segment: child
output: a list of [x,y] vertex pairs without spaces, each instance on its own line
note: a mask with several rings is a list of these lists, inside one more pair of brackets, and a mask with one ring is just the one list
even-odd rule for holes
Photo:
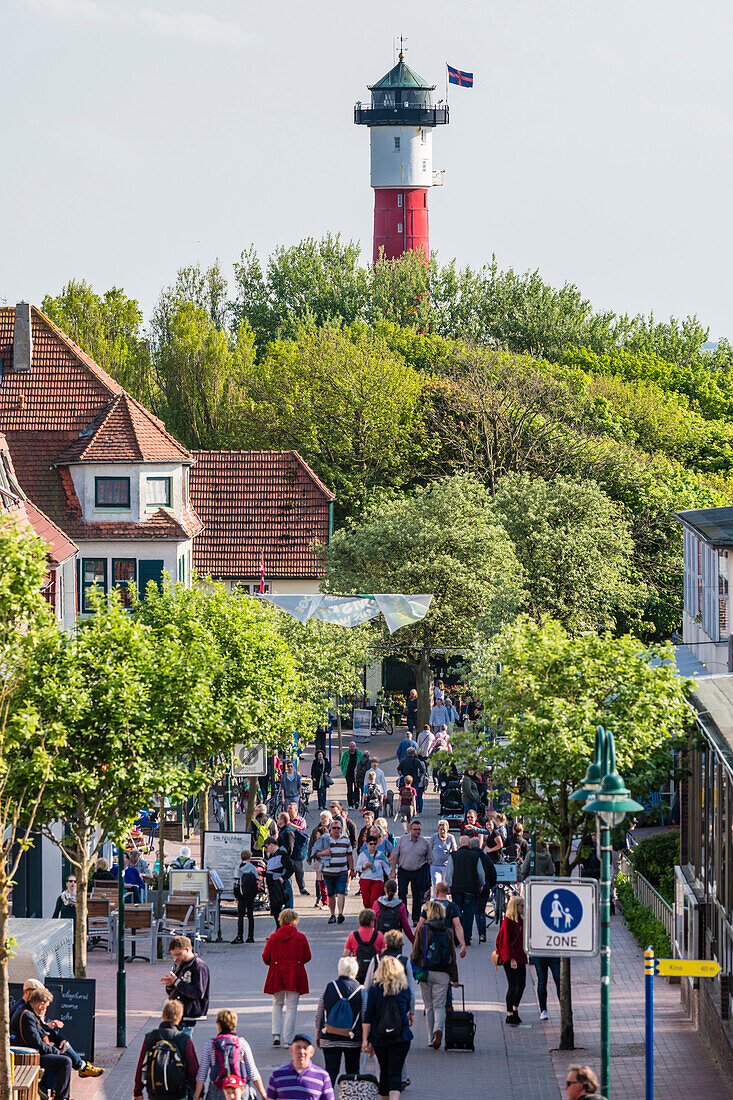
[[403,832],[407,832],[407,826],[415,813],[416,805],[417,792],[413,785],[413,777],[410,775],[406,775],[404,784],[399,791],[399,802],[397,814],[395,816],[395,821],[399,815],[402,822]]
[[[327,907],[328,901],[325,881],[323,875],[323,864],[329,862],[326,860],[314,860],[316,872],[315,877],[316,897],[315,908]],[[323,836],[328,834],[329,831],[327,826],[319,825],[316,829],[316,842]]]

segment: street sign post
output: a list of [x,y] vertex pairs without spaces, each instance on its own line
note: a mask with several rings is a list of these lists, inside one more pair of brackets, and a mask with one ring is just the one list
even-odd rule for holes
[[578,957],[594,957],[598,952],[598,883],[594,880],[529,877],[525,883],[525,909],[524,940],[525,951],[530,954]]
[[231,775],[236,778],[258,777],[267,773],[267,755],[265,743],[256,743],[250,745],[236,744],[233,753]]
[[654,1073],[653,1052],[654,1038],[653,1015],[653,979],[654,975],[681,977],[700,977],[713,978],[722,970],[721,965],[714,960],[698,959],[655,959],[653,949],[650,945],[644,953],[645,995],[645,1100],[654,1100]]

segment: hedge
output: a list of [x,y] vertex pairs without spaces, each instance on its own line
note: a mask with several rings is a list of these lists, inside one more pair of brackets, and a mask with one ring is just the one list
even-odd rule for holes
[[670,958],[672,954],[671,943],[665,927],[654,915],[652,910],[637,899],[634,894],[632,885],[628,878],[622,874],[617,874],[615,881],[616,895],[626,924],[639,946],[645,949],[651,945],[657,958]]

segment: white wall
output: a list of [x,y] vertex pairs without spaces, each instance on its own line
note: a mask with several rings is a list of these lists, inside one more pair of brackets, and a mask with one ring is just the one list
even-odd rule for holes
[[[272,580],[265,576],[265,583],[270,585],[270,593],[275,594],[317,594],[320,590],[320,581],[315,579],[294,579]],[[250,584],[259,588],[260,579],[258,578],[225,579],[221,581],[228,591],[232,591],[240,584]]]
[[[61,889],[62,863],[61,849],[44,837],[41,842],[42,848],[42,916],[49,919],[52,915],[56,900]],[[60,837],[61,833],[61,824],[55,824],[51,827],[55,836]]]
[[[70,470],[75,490],[80,502],[85,522],[118,522],[123,521],[141,523],[154,514],[159,506],[146,506],[147,477],[172,477],[170,511],[178,520],[182,518],[183,498],[183,465],[174,463],[145,462],[141,463],[108,463],[71,465]],[[95,502],[95,481],[96,477],[130,477],[130,509],[97,508]]]
[[[371,187],[430,187],[432,183],[432,129],[400,126],[379,126],[370,128],[371,172]],[[399,138],[400,150],[395,149],[395,138]]]
[[713,674],[728,674],[728,641],[718,643],[712,642],[709,636],[703,630],[701,624],[683,612],[683,640],[685,644],[690,646],[691,653]]
[[57,605],[57,617],[63,629],[69,631],[74,629],[76,621],[76,558],[70,558],[60,566],[57,575],[57,590],[62,589],[62,604],[61,608]]

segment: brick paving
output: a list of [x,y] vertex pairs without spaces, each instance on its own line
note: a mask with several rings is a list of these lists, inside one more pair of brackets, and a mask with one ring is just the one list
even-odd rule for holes
[[[460,979],[465,984],[467,1005],[477,1016],[476,1053],[462,1054],[428,1049],[425,1022],[419,1000],[407,1070],[413,1084],[406,1095],[429,1100],[490,1094],[508,1100],[559,1100],[568,1063],[582,1060],[598,1067],[598,959],[575,964],[573,984],[577,1051],[568,1053],[551,1052],[558,1042],[558,1010],[552,987],[549,999],[550,1021],[541,1024],[530,981],[522,1007],[523,1027],[515,1029],[505,1027],[504,974],[495,971],[489,955],[493,936],[489,925],[489,944],[479,946],[476,939],[459,965]],[[101,1079],[74,1081],[73,1100],[130,1100],[135,1066],[144,1032],[156,1024],[162,997],[161,977],[168,965],[139,962],[128,964],[127,1051],[115,1048],[115,963],[98,950],[90,956],[89,976],[97,978],[97,1061],[109,1069]],[[240,1031],[250,1042],[265,1084],[272,1069],[286,1059],[282,1051],[271,1047],[270,1000],[262,992],[266,971],[260,957],[264,941],[275,926],[267,913],[256,918],[256,945],[230,946],[235,930],[232,916],[222,920],[224,943],[206,945],[202,950],[213,976],[210,1015],[193,1033],[198,1052],[215,1029],[215,1011],[226,1006],[238,1010]],[[724,1078],[679,1006],[679,989],[658,979],[656,987],[656,1051],[657,1096],[671,1098],[733,1097],[731,1082]],[[640,953],[618,916],[613,923],[612,1050],[613,1100],[636,1100],[643,1095],[643,981]],[[349,931],[355,926],[362,899],[352,894],[347,901],[345,925],[328,925],[326,915],[313,909],[314,896],[296,899],[300,929],[308,936],[313,957],[308,969],[311,992],[300,1000],[297,1026],[312,1032],[315,1006],[322,987],[335,975],[335,965]],[[388,776],[395,773],[397,734],[392,738],[381,735],[371,741]],[[438,817],[438,797],[426,796],[423,819],[426,832],[433,831]],[[333,796],[345,799],[345,785],[334,767]],[[312,801],[308,823],[316,821],[317,809]],[[312,874],[306,882],[312,891]]]

